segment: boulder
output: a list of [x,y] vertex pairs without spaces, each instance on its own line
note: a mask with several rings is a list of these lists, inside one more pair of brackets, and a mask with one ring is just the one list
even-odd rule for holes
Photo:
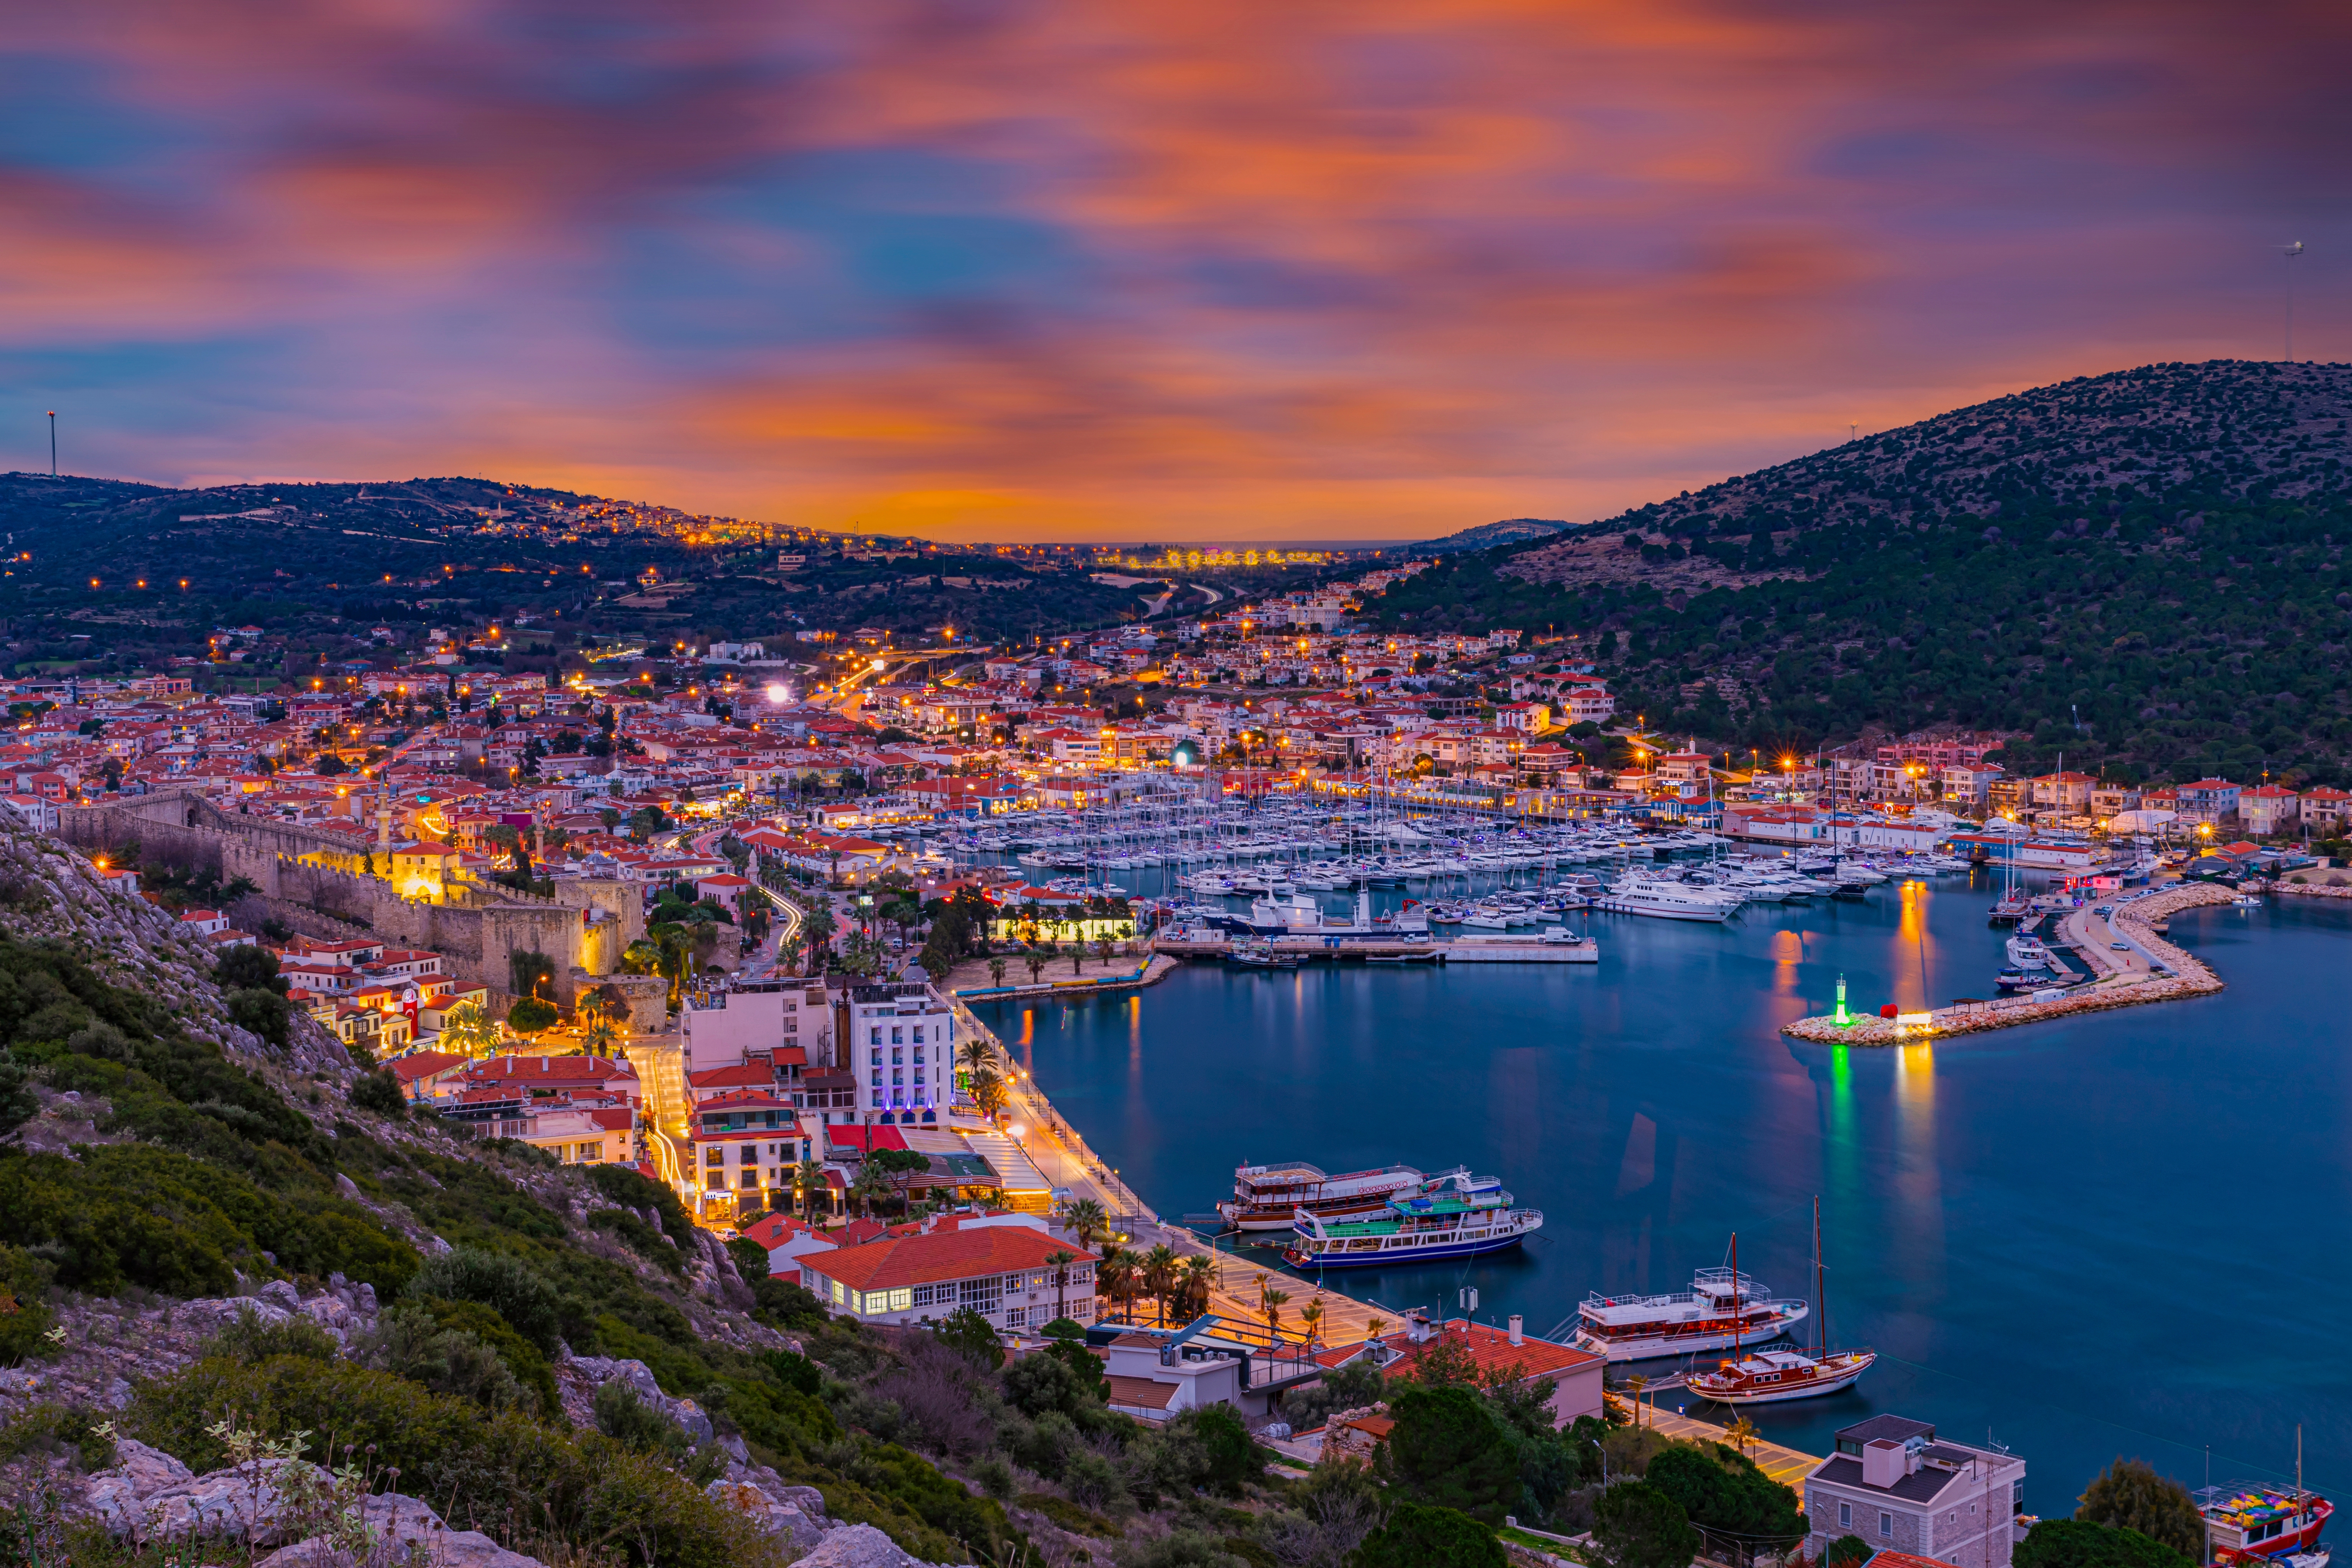
[[115,1440],[117,1466],[91,1477],[84,1489],[89,1509],[112,1533],[131,1533],[144,1523],[143,1501],[145,1498],[194,1479],[188,1468],[172,1456],[133,1439],[119,1437]]
[[300,1310],[303,1303],[299,1289],[290,1281],[277,1279],[263,1285],[256,1293],[258,1300],[269,1302],[290,1313]]
[[[449,1530],[427,1502],[405,1495],[386,1493],[368,1498],[362,1505],[363,1517],[381,1542],[383,1560],[433,1564],[433,1568],[543,1568],[535,1559],[507,1550],[479,1531]],[[256,1568],[334,1568],[340,1559],[333,1541],[321,1535],[298,1542],[263,1558]]]
[[257,1544],[277,1544],[283,1541],[289,1505],[279,1486],[297,1467],[321,1490],[331,1483],[323,1469],[300,1460],[275,1459],[251,1462],[170,1485],[140,1497],[131,1527],[149,1538],[176,1538],[196,1534],[243,1538],[249,1532]]
[[559,1375],[569,1372],[596,1389],[610,1382],[623,1382],[632,1388],[645,1405],[658,1412],[680,1428],[690,1442],[698,1445],[709,1442],[715,1433],[709,1416],[690,1399],[673,1398],[663,1392],[647,1366],[639,1360],[594,1357],[576,1357],[561,1364]]
[[745,1516],[766,1534],[779,1542],[793,1557],[814,1549],[825,1538],[822,1526],[800,1508],[774,1498],[766,1489],[748,1483],[721,1479],[709,1482],[705,1492],[725,1506]]
[[800,1560],[794,1568],[929,1568],[896,1544],[885,1532],[871,1525],[857,1524],[829,1532],[815,1549]]

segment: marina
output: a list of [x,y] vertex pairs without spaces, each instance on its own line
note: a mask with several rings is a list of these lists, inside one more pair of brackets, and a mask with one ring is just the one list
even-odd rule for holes
[[[1135,1189],[1172,1215],[1230,1194],[1242,1145],[1308,1157],[1329,1172],[1473,1161],[1545,1218],[1518,1248],[1445,1262],[1302,1269],[1204,1226],[1228,1289],[1269,1267],[1323,1291],[1333,1331],[1480,1289],[1482,1321],[1523,1312],[1532,1331],[1568,1339],[1583,1297],[1672,1292],[1722,1261],[1726,1230],[1738,1228],[1742,1263],[1768,1280],[1810,1267],[1811,1197],[1822,1194],[1839,1343],[1873,1345],[1870,1374],[1840,1393],[1739,1407],[1782,1452],[1825,1452],[1832,1430],[1874,1411],[1934,1407],[1954,1429],[1986,1428],[2060,1474],[2090,1475],[2122,1450],[2193,1476],[2211,1442],[2216,1473],[2282,1479],[2296,1413],[2311,1424],[2315,1474],[2340,1478],[2352,1453],[2352,1397],[2316,1384],[2281,1402],[2220,1394],[2262,1382],[2262,1352],[2227,1330],[2247,1312],[2282,1321],[2284,1334],[2325,1337],[2326,1289],[2284,1298],[2166,1240],[2225,1226],[2276,1181],[2352,1182],[2352,1164],[2332,1130],[2345,1092],[2327,984],[2352,912],[2333,900],[2248,910],[2223,904],[2173,909],[2169,942],[2232,984],[2172,1008],[2059,1014],[2045,1029],[1853,1050],[1781,1035],[1782,1024],[1828,1013],[1840,974],[1863,1012],[1884,998],[1908,1012],[1990,975],[2004,955],[1986,916],[1998,888],[1937,878],[1858,901],[1817,900],[1724,923],[1611,920],[1603,963],[1581,970],[1311,963],[1274,978],[1189,963],[1149,994],[1079,1004],[982,1006],[1014,1058]],[[2070,1310],[2081,1280],[2015,1272],[2016,1256],[2068,1257],[2077,1277],[2125,1279],[2147,1312],[2091,1321]],[[1703,1355],[1651,1363],[1678,1383],[1655,1396],[1662,1427],[1721,1409],[1687,1384],[1715,1369]],[[2160,1355],[2187,1369],[2161,1401],[2113,1366]],[[2207,1066],[2217,1029],[2239,1040],[2237,1071],[2216,1078]],[[1731,1356],[1814,1354],[1787,1336]],[[2319,1217],[2329,1282],[2344,1223]],[[2283,1104],[2265,1087],[2284,1077],[2319,1090]],[[2212,1152],[2192,1173],[2172,1152],[2191,1145]],[[2224,1021],[2244,1007],[2251,1035]]]

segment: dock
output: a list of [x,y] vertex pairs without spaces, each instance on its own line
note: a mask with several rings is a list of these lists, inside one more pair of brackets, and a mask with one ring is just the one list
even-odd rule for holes
[[[1891,1046],[2048,1021],[2074,1015],[2210,994],[2224,989],[2224,984],[2209,967],[2158,933],[2170,915],[2184,909],[2234,902],[2237,890],[2211,883],[2196,883],[2115,905],[2113,918],[2102,918],[2087,908],[2069,912],[2061,923],[2073,932],[2073,949],[2097,975],[2092,982],[1992,1001],[1956,1003],[1906,1022],[1872,1016],[1808,1017],[1782,1026],[1782,1034],[1811,1043]],[[2126,944],[2125,952],[2111,947],[2116,941]]]
[[[1483,940],[1474,937],[1447,942],[1327,937],[1303,933],[1269,938],[1266,944],[1274,952],[1304,960],[1339,962],[1350,959],[1396,958],[1441,963],[1597,963],[1599,960],[1598,945],[1591,937],[1578,942],[1544,942],[1533,940]],[[1160,942],[1159,952],[1190,959],[1218,960],[1230,957],[1234,944],[1223,941]]]

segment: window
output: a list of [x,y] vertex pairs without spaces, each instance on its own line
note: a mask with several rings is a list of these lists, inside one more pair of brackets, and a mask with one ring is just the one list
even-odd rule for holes
[[959,1306],[971,1308],[984,1314],[993,1315],[1002,1307],[1002,1276],[990,1276],[960,1281],[957,1288],[957,1302]]
[[[912,1288],[912,1297],[911,1305],[919,1307],[932,1305],[936,1298],[942,1300],[951,1299],[953,1294],[953,1287],[937,1287],[930,1285],[919,1285]],[[943,1290],[947,1293],[942,1298],[934,1294]]]
[[1892,1538],[1893,1515],[1889,1512],[1882,1510],[1879,1515],[1879,1533],[1882,1538]]
[[877,1086],[872,1090],[871,1100],[872,1108],[880,1109],[884,1107],[885,1101],[883,1089]]
[[882,1042],[882,1030],[877,1026],[873,1028],[870,1032],[870,1045],[879,1046]]
[[919,1026],[914,1027],[912,1034],[912,1042],[916,1045],[919,1046],[925,1043],[924,1028]]
[[1850,1529],[1853,1521],[1852,1503],[1841,1501],[1838,1506],[1839,1523],[1842,1528]]
[[756,1167],[746,1169],[741,1172],[739,1185],[745,1189],[756,1188],[760,1184],[759,1173]]
[[912,1290],[907,1288],[893,1289],[889,1293],[888,1309],[894,1310],[901,1310],[908,1309],[912,1304]]
[[1005,1313],[1005,1323],[1008,1328],[1024,1328],[1026,1323],[1026,1308],[1015,1307],[1007,1310]]
[[905,1041],[905,1033],[903,1027],[893,1027],[891,1031],[891,1044],[896,1045],[903,1045]]
[[745,1144],[740,1147],[739,1163],[747,1165],[756,1165],[760,1160],[760,1153],[756,1145]]
[[905,1056],[903,1049],[894,1049],[891,1054],[891,1061],[893,1065],[904,1065]]
[[879,1068],[883,1061],[882,1052],[877,1048],[871,1051],[870,1065]]

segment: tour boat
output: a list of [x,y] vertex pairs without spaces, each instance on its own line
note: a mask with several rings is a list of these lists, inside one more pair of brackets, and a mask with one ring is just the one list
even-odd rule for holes
[[1543,1224],[1540,1211],[1517,1208],[1496,1177],[1472,1176],[1465,1168],[1430,1177],[1412,1191],[1390,1197],[1385,1214],[1377,1218],[1329,1220],[1301,1206],[1294,1215],[1294,1239],[1282,1257],[1299,1269],[1395,1266],[1477,1256],[1515,1247]]
[[1689,1291],[1647,1296],[1607,1297],[1593,1293],[1579,1305],[1580,1327],[1570,1341],[1576,1347],[1611,1361],[1627,1361],[1703,1352],[1770,1342],[1810,1316],[1810,1305],[1802,1300],[1776,1300],[1764,1288],[1732,1267],[1698,1269]]
[[1715,1373],[1694,1373],[1685,1379],[1685,1386],[1702,1397],[1730,1405],[1774,1403],[1828,1394],[1851,1387],[1875,1361],[1874,1352],[1864,1350],[1832,1352],[1828,1351],[1818,1197],[1814,1215],[1815,1256],[1815,1298],[1813,1302],[1816,1342],[1811,1353],[1781,1349],[1766,1349],[1722,1362]]
[[1297,1213],[1302,1209],[1333,1218],[1371,1218],[1385,1214],[1390,1197],[1420,1187],[1423,1178],[1422,1172],[1402,1164],[1332,1176],[1307,1162],[1294,1162],[1270,1165],[1248,1165],[1236,1169],[1234,1198],[1216,1206],[1225,1222],[1243,1231],[1290,1231]]
[[2242,1563],[2266,1560],[2276,1562],[2313,1551],[2333,1509],[2332,1501],[2315,1493],[2252,1485],[2206,1488],[2194,1494],[2206,1524],[2213,1561],[2218,1563]]
[[2011,963],[2021,970],[2047,969],[2051,967],[2051,954],[2047,947],[2039,938],[2030,935],[2015,935],[2006,940],[2005,948]]

